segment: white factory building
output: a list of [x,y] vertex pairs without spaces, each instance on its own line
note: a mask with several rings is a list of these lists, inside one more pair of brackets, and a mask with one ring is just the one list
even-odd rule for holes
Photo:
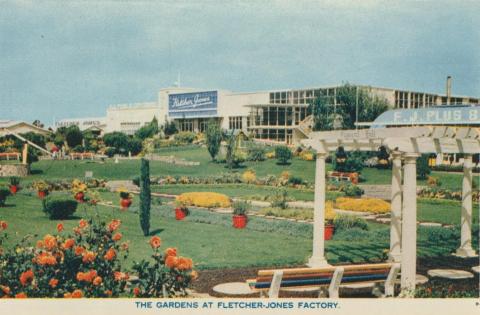
[[[136,130],[149,123],[155,116],[161,125],[168,121],[174,121],[180,131],[204,132],[207,122],[211,119],[216,119],[223,129],[241,129],[259,139],[278,142],[291,143],[299,124],[308,117],[307,107],[318,97],[328,97],[335,105],[337,89],[342,85],[335,86],[299,89],[253,92],[232,92],[227,90],[205,89],[178,87],[163,88],[159,90],[157,100],[141,103],[114,105],[109,106],[106,111],[106,117],[94,118],[67,119],[56,122],[55,127],[66,126],[70,124],[77,124],[83,130],[94,125],[105,133],[119,131],[129,134],[134,134]],[[363,89],[386,100],[392,109],[411,109],[445,105],[476,105],[480,104],[479,98],[464,96],[452,96],[447,82],[447,94],[437,94],[359,85],[355,85],[358,89]]]

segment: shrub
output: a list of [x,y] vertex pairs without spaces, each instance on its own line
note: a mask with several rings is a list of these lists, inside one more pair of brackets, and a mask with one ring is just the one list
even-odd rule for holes
[[11,193],[9,189],[5,187],[0,187],[0,207],[6,206],[5,205],[5,203],[7,198]]
[[142,150],[142,140],[136,137],[132,137],[134,138],[129,138],[127,146],[127,150],[133,155],[135,155],[139,154]]
[[[129,137],[125,134],[121,132],[113,132],[111,133],[107,133],[103,136],[103,140],[106,146],[114,148],[115,150],[113,154],[120,153],[124,154],[128,151],[129,139]],[[106,154],[110,156],[110,155],[106,153]]]
[[301,177],[291,176],[292,177],[288,178],[288,183],[291,185],[304,185],[305,183],[305,182]]
[[214,160],[218,153],[220,148],[222,136],[222,133],[220,127],[215,121],[212,120],[208,122],[208,123],[205,135],[206,139],[207,149],[212,159],[213,160]]
[[250,184],[250,183],[254,183],[256,179],[256,174],[254,170],[247,170],[242,174],[242,178],[243,182]]
[[271,151],[273,152],[267,152],[265,155],[266,158],[271,159],[275,158],[275,151]]
[[217,193],[211,192],[191,192],[187,193],[184,193],[176,197],[176,201],[188,206],[195,206],[209,208],[219,207],[226,208],[230,207],[231,203],[229,197],[225,195]]
[[388,213],[390,210],[390,203],[380,199],[374,198],[364,198],[360,199],[352,198],[341,197],[337,198],[335,204],[337,208],[344,210],[364,212],[383,213]]
[[427,176],[427,185],[431,187],[439,187],[441,186],[441,182],[439,178],[437,177],[431,176]]
[[192,143],[195,139],[196,138],[196,134],[192,132],[186,131],[182,131],[175,135],[175,140],[176,140],[181,143],[185,143],[188,144]]
[[172,121],[168,122],[168,120],[165,124],[164,128],[164,132],[166,136],[169,136],[174,134],[178,132],[178,130],[175,123]]
[[275,147],[275,155],[278,161],[278,164],[284,165],[288,163],[288,162],[292,157],[292,153],[290,149],[286,146],[279,146]]
[[338,230],[349,230],[353,228],[357,228],[363,230],[368,230],[368,225],[365,219],[352,215],[339,215],[335,217],[334,221],[335,229]]
[[312,152],[305,150],[299,154],[299,156],[302,160],[309,161],[314,161],[315,159],[315,154]]
[[20,183],[20,178],[16,176],[12,176],[11,178],[10,176],[9,182],[10,180],[10,185],[14,186],[18,186]]
[[251,208],[251,203],[246,201],[235,201],[232,206],[233,208],[233,214],[236,215],[246,215],[247,213]]
[[431,172],[431,170],[428,164],[428,155],[426,154],[422,154],[417,160],[417,164],[416,168],[417,174],[417,179],[425,180],[427,177]]
[[82,144],[83,136],[83,135],[78,126],[74,125],[72,125],[67,128],[65,136],[66,140],[67,143],[69,147],[73,148]]
[[276,207],[282,209],[286,209],[287,207],[287,199],[288,193],[286,189],[280,189],[275,192],[275,193],[271,198],[271,205],[272,207]]
[[112,157],[116,154],[116,149],[113,147],[106,147],[105,150],[105,155],[106,155],[111,158]]
[[249,145],[247,149],[247,160],[251,161],[255,161],[255,162],[259,161],[263,161],[265,160],[265,156],[266,150],[264,146],[256,145]]
[[43,199],[43,211],[49,215],[50,220],[61,219],[66,219],[70,217],[76,210],[78,204],[77,201],[71,199],[68,195],[62,194],[61,195],[57,194],[58,195],[50,195]]
[[140,223],[144,236],[146,236],[149,234],[150,224],[150,219],[151,197],[150,182],[149,161],[142,158],[141,161],[140,191],[140,210],[139,215]]
[[72,148],[73,152],[80,153],[85,152],[85,148],[81,145],[76,145],[73,149]]
[[371,233],[363,229],[356,227],[354,227],[350,229],[341,229],[337,230],[337,225],[335,225],[335,234],[333,235],[333,239],[339,241],[356,241],[356,242],[364,240],[371,238]]
[[344,186],[343,190],[346,196],[351,197],[359,197],[363,195],[364,194],[364,190],[358,186],[356,185],[350,184],[348,184]]
[[160,238],[153,236],[150,243],[155,252],[152,256],[153,263],[143,260],[141,262],[135,263],[132,269],[138,273],[139,280],[137,284],[131,287],[132,294],[136,297],[164,297],[185,296],[188,294],[186,290],[190,283],[195,280],[198,276],[197,272],[193,270],[193,263],[190,258],[182,257],[177,257],[177,248],[167,248],[162,255],[159,251],[159,247],[161,243]]

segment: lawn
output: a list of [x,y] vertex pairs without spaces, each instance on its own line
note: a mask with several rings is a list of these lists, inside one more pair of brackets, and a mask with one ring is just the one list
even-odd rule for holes
[[[193,258],[197,269],[224,268],[258,266],[302,265],[306,262],[311,253],[312,224],[274,220],[252,217],[244,231],[231,228],[231,216],[193,208],[191,214],[183,221],[175,221],[172,205],[160,205],[158,199],[154,198],[151,217],[151,231],[162,238],[164,248],[171,246],[178,247],[180,254]],[[9,222],[10,238],[6,246],[10,246],[25,235],[54,233],[57,221],[50,221],[42,211],[41,201],[31,193],[24,191],[15,196],[8,198],[7,207],[0,208],[0,219]],[[352,239],[335,239],[327,242],[326,247],[327,258],[333,263],[352,263],[381,260],[385,249],[389,248],[389,226],[371,223],[369,225],[371,232],[358,238],[354,234]],[[132,207],[124,213],[117,208],[98,206],[98,219],[108,221],[114,217],[122,220],[123,240],[130,240],[130,254],[128,265],[135,260],[148,259],[151,252],[148,242],[149,237],[144,237],[139,226],[138,213],[138,199],[136,196]],[[429,240],[426,228],[419,228],[419,257],[444,255],[454,251],[459,239]],[[63,221],[67,231],[71,230],[81,217],[95,217],[96,210],[80,206],[74,219]],[[102,198],[118,205],[118,195],[103,191]],[[461,208],[452,206],[452,211],[458,210]],[[31,241],[32,245],[38,237],[33,237]],[[460,218],[452,215],[452,220]],[[423,215],[428,215],[429,208]],[[428,217],[429,222],[435,219]],[[419,210],[420,217],[423,210]]]
[[[289,165],[278,165],[275,159],[269,159],[262,162],[245,162],[242,168],[231,170],[227,169],[224,164],[212,162],[206,148],[192,146],[159,149],[159,154],[200,162],[200,166],[186,166],[174,165],[158,161],[151,161],[151,177],[166,176],[189,176],[204,177],[224,173],[243,172],[247,169],[254,169],[258,177],[269,175],[279,176],[283,171],[288,170],[292,176],[299,177],[311,183],[314,182],[315,162],[303,160],[295,157]],[[93,177],[113,180],[126,179],[131,179],[138,176],[140,167],[140,161],[136,159],[122,159],[116,164],[112,158],[104,161],[76,160],[42,160],[31,165],[31,174],[24,182],[41,179],[64,179],[83,178],[86,171],[93,171]],[[391,184],[391,170],[381,170],[374,168],[364,168],[362,175],[366,180],[363,184]],[[440,177],[443,188],[461,190],[462,174],[439,172],[432,172],[432,176]],[[426,185],[425,181],[418,180],[418,185]],[[327,164],[327,171],[331,169],[331,164]],[[0,182],[4,182],[8,179],[2,178]],[[476,180],[480,179],[477,175]]]

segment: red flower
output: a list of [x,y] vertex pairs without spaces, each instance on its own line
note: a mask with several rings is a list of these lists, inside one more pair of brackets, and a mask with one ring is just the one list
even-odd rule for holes
[[90,251],[85,251],[87,252],[83,253],[82,258],[83,263],[90,263],[94,261],[96,257],[96,254],[94,252]]
[[27,298],[27,295],[25,293],[21,292],[17,294],[16,293],[15,298]]
[[112,232],[119,228],[120,224],[121,226],[121,221],[117,219],[114,219],[109,223],[108,228],[110,232]]
[[62,223],[58,223],[57,226],[57,230],[59,233],[63,231],[64,229],[64,227]]
[[76,246],[75,249],[75,255],[81,255],[85,252],[85,248],[84,248],[81,246]]
[[88,227],[88,222],[86,220],[82,219],[79,221],[79,227],[82,229]]
[[192,269],[192,264],[193,266],[192,260],[189,258],[179,257],[176,266],[178,270],[187,270]]
[[101,277],[97,276],[98,277],[95,277],[93,281],[93,285],[97,286],[101,284],[103,280]]
[[165,251],[165,255],[168,256],[177,256],[177,249],[175,248],[167,248]]
[[5,221],[0,221],[0,229],[2,230],[6,230],[8,226],[7,222]]
[[78,290],[74,290],[71,295],[72,298],[82,298],[83,296],[83,292],[81,290],[77,289]]
[[126,280],[130,279],[129,278],[128,274],[121,272],[116,271],[115,273],[114,271],[114,279],[117,281]]
[[109,261],[113,260],[116,256],[116,251],[112,248],[110,248],[110,250],[109,248],[104,256],[104,259],[108,261]]
[[178,261],[177,257],[173,256],[167,256],[165,260],[165,265],[170,268],[175,268],[177,264],[177,259]]
[[113,235],[112,240],[117,241],[121,240],[122,236],[122,234],[120,233],[115,233],[117,234]]
[[73,247],[75,243],[75,240],[73,239],[68,239],[66,240],[65,241],[63,246],[65,249],[69,249]]
[[20,279],[19,279],[21,284],[24,286],[29,282],[33,280],[34,276],[34,274],[32,270],[30,269],[21,274]]
[[46,234],[44,238],[43,243],[46,249],[50,250],[54,249],[57,245],[57,239],[53,236],[49,234]]
[[154,236],[150,239],[150,243],[151,247],[155,249],[161,246],[161,241],[160,237],[156,236]]
[[140,294],[140,289],[137,287],[136,286],[133,290],[134,295],[137,296]]
[[49,281],[49,285],[53,288],[55,288],[57,286],[59,281],[57,279],[53,278]]

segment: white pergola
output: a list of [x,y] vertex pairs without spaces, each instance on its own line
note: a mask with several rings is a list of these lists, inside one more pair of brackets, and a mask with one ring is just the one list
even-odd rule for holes
[[308,264],[312,267],[328,266],[324,251],[325,192],[326,188],[325,179],[325,160],[328,154],[341,146],[348,151],[358,150],[363,151],[377,151],[380,146],[384,146],[391,152],[393,160],[392,173],[390,249],[389,260],[401,263],[401,287],[404,292],[411,292],[415,289],[416,267],[417,211],[416,159],[423,153],[463,153],[465,157],[463,171],[461,223],[461,241],[455,255],[463,257],[474,257],[476,253],[471,244],[472,236],[472,154],[480,153],[480,128],[434,126],[417,127],[379,128],[368,129],[316,132],[309,133],[309,139],[301,140],[302,144],[315,150],[316,156],[314,215],[313,252]]

